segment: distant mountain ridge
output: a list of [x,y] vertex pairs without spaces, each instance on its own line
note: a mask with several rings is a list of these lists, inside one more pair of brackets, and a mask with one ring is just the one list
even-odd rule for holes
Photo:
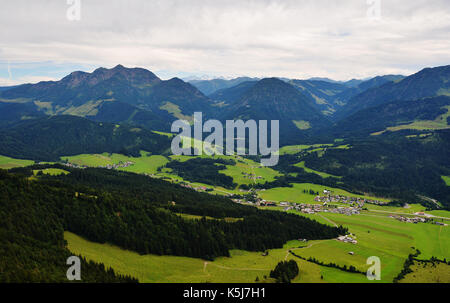
[[421,131],[430,131],[434,129],[441,129],[450,128],[450,100],[450,96],[439,96],[435,97],[414,100],[396,101],[361,110],[339,121],[328,129],[321,131],[335,137],[345,137],[364,136],[381,134],[389,130],[397,130],[407,129]]
[[237,78],[228,80],[224,79],[201,80],[192,80],[188,82],[193,85],[199,89],[203,93],[208,96],[218,91],[219,90],[229,88],[240,84],[241,83],[250,81],[255,82],[261,79],[260,78],[242,77]]
[[[349,99],[365,90],[382,85],[390,81],[397,81],[404,78],[399,75],[388,75],[384,76],[380,76],[361,82],[357,86],[351,87],[337,81],[311,80],[302,80],[280,79],[298,89],[302,94],[310,99],[314,107],[328,117],[332,117],[335,112],[346,105]],[[256,84],[256,81],[246,81],[229,88],[219,89],[208,96],[215,102],[223,102],[226,104],[231,104],[239,100],[246,91]]]
[[[314,80],[295,80],[284,78],[268,78],[260,79],[243,77],[230,80],[220,79],[186,82],[178,78],[162,80],[149,70],[138,68],[127,68],[121,65],[109,69],[100,67],[91,73],[75,71],[58,81],[45,81],[34,84],[25,84],[0,90],[0,128],[12,127],[25,121],[50,116],[67,115],[84,117],[96,122],[127,124],[152,130],[169,131],[172,120],[183,119],[192,122],[194,112],[199,111],[203,113],[205,119],[213,118],[222,120],[233,119],[280,120],[284,138],[301,140],[318,129],[329,129],[332,120],[337,130],[348,128],[346,119],[360,112],[370,121],[370,109],[398,101],[400,106],[409,106],[404,101],[411,101],[440,96],[450,95],[450,65],[425,69],[411,76],[391,75],[378,76],[367,80],[351,80],[344,83],[328,79]],[[388,111],[377,109],[376,115],[380,121],[384,121],[389,117],[394,118]],[[207,96],[192,84],[216,91]],[[432,104],[430,111],[420,106],[424,111],[436,113],[436,108]],[[396,112],[415,112],[395,107]],[[417,110],[417,119],[422,116]],[[414,121],[413,117],[407,121]],[[227,88],[216,89],[222,86]]]
[[364,109],[399,100],[415,100],[428,97],[432,97],[442,95],[450,95],[450,65],[432,68],[427,68],[420,71],[399,81],[391,81],[377,87],[369,89],[351,98],[346,107],[337,113],[337,118],[341,119]]
[[239,119],[248,120],[248,119],[261,120],[279,120],[280,126],[280,140],[283,142],[290,142],[297,137],[301,138],[305,136],[305,130],[318,127],[323,127],[329,124],[329,121],[319,112],[314,108],[313,103],[310,99],[303,95],[291,85],[277,78],[267,78],[259,81],[245,90],[239,97],[227,106],[222,108],[223,114],[220,116],[222,120]]
[[[77,71],[70,74],[59,81],[47,81],[34,84],[26,84],[0,92],[0,102],[17,103],[34,103],[37,116],[39,111],[49,115],[67,114],[88,117],[94,120],[98,117],[104,118],[111,122],[126,122],[132,124],[143,121],[139,117],[145,117],[145,126],[160,130],[167,130],[169,122],[173,121],[181,115],[191,116],[195,110],[207,111],[210,106],[210,100],[194,87],[178,78],[174,78],[166,81],[160,79],[150,71],[140,68],[126,68],[120,64],[111,69],[99,68],[91,73]],[[112,111],[116,111],[114,115],[110,115]]]

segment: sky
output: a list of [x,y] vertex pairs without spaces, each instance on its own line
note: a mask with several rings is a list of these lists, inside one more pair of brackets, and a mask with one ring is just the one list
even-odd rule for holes
[[410,75],[424,68],[450,64],[450,1],[446,0],[186,0],[32,0],[0,0],[0,86],[60,79],[74,70],[91,71],[99,67],[112,67],[119,64],[129,67],[141,67],[149,69],[163,79],[175,77],[186,78],[198,77],[203,78],[248,76],[253,77],[283,77],[299,79],[314,77],[326,77],[337,80],[361,79],[386,74]]

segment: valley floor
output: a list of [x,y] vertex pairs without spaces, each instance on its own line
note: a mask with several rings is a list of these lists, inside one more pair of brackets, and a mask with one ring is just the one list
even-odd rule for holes
[[[322,263],[335,263],[341,267],[354,265],[358,270],[365,272],[370,267],[366,263],[367,257],[376,256],[381,260],[381,282],[391,282],[403,268],[403,264],[408,255],[413,252],[412,247],[419,249],[421,253],[418,258],[426,260],[433,256],[442,259],[450,257],[450,232],[448,228],[427,223],[415,224],[401,222],[382,215],[347,216],[338,214],[324,213],[320,214],[301,214],[325,224],[346,226],[357,239],[358,244],[344,243],[334,239],[303,242],[299,241],[289,241],[282,249],[271,249],[266,257],[260,252],[252,252],[233,250],[230,258],[222,257],[210,262],[199,259],[173,256],[140,255],[111,245],[90,242],[74,234],[67,232],[65,234],[69,249],[74,253],[82,255],[113,268],[120,273],[136,276],[142,282],[235,282],[248,283],[264,279],[279,261],[293,259],[299,264],[300,274],[293,282],[303,283],[336,282],[379,282],[367,280],[365,275],[358,273],[351,273],[335,268],[318,265],[298,258],[290,253],[290,250],[297,255],[307,259],[313,257]],[[442,265],[438,271],[445,276],[450,275],[450,265]],[[423,282],[434,282],[430,275],[430,279]]]
[[[354,266],[357,270],[365,272],[369,266],[365,263],[369,256],[378,256],[381,261],[381,282],[391,282],[399,274],[408,255],[416,249],[420,249],[419,259],[428,260],[433,257],[450,260],[450,227],[427,223],[413,224],[399,221],[389,216],[394,215],[412,216],[414,213],[426,211],[422,205],[412,204],[405,207],[382,206],[365,203],[365,209],[357,215],[351,216],[328,212],[309,214],[302,213],[296,210],[287,211],[313,219],[321,223],[334,226],[341,225],[348,228],[355,237],[357,244],[340,242],[335,239],[303,242],[297,240],[286,243],[283,248],[269,250],[267,257],[261,252],[233,250],[230,258],[220,257],[211,262],[194,258],[170,256],[142,255],[111,245],[90,242],[70,232],[65,232],[65,238],[71,251],[93,261],[100,262],[120,273],[136,277],[141,282],[235,282],[251,283],[257,280],[271,282],[267,277],[279,261],[293,259],[299,264],[300,273],[293,282],[303,283],[316,282],[379,282],[369,280],[362,273],[351,273],[337,268],[320,265],[299,258],[290,253],[290,249],[296,255],[307,259],[311,257],[325,264],[333,263],[340,267]],[[115,154],[89,155],[81,155],[62,158],[81,166],[105,166],[120,163],[134,162],[131,166],[116,168],[122,170],[151,175],[155,177],[169,179],[173,182],[187,181],[168,170],[157,170],[173,159],[184,161],[189,157],[167,157],[141,152],[141,157],[135,158]],[[337,194],[356,197],[362,197],[342,190],[309,183],[300,183],[292,187],[274,188],[258,192],[258,197],[278,203],[284,201],[318,204],[314,199],[314,195],[304,192],[310,190],[321,193],[326,188]],[[237,184],[259,183],[274,180],[278,172],[268,168],[261,168],[256,162],[246,159],[239,159],[236,166],[227,166],[223,173],[232,177]],[[428,272],[435,271],[417,264],[412,267],[414,272],[405,277],[404,282],[426,282],[447,281],[450,274],[450,265],[441,264],[437,270],[439,277]],[[226,194],[243,194],[238,188],[232,190],[200,183],[186,182],[194,187],[206,187],[214,189],[211,193]],[[6,157],[0,157],[0,168],[30,165],[32,161],[18,160]],[[450,211],[436,210],[425,213],[436,216],[435,220],[449,224]],[[41,172],[45,174],[68,173],[62,170],[49,169]],[[263,207],[269,211],[284,211],[283,207]],[[194,216],[184,215],[185,220],[199,219]],[[381,201],[390,201],[382,198],[375,198]]]

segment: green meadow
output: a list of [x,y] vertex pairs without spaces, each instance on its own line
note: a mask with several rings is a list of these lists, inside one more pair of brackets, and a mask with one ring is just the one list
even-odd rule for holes
[[[369,282],[364,275],[346,272],[338,269],[318,265],[295,257],[289,251],[306,258],[313,257],[322,262],[355,267],[364,272],[368,267],[366,261],[369,256],[378,256],[381,261],[382,282],[392,282],[393,278],[401,271],[406,257],[416,248],[422,251],[418,258],[426,260],[434,256],[440,259],[450,259],[450,235],[449,226],[441,226],[429,223],[416,224],[401,222],[389,217],[390,214],[412,215],[416,212],[422,212],[444,218],[450,218],[450,212],[442,210],[426,211],[425,207],[417,204],[412,204],[405,207],[365,204],[366,209],[359,215],[349,216],[331,213],[305,214],[294,211],[288,211],[309,218],[324,224],[346,226],[356,237],[358,244],[343,243],[334,239],[306,242],[290,241],[282,248],[269,250],[269,256],[263,256],[261,252],[251,252],[232,249],[230,258],[221,257],[211,262],[194,258],[170,256],[142,255],[105,243],[101,244],[88,241],[70,232],[65,232],[68,248],[74,253],[83,255],[88,259],[103,263],[121,273],[135,276],[142,282],[237,282],[252,283],[258,277],[258,281],[271,281],[265,278],[280,260],[296,260],[300,268],[300,274],[292,281],[297,283],[320,282]],[[60,158],[78,165],[96,167],[122,163],[130,161],[134,164],[121,170],[137,173],[147,173],[176,183],[185,182],[195,187],[202,186],[213,189],[212,194],[223,194],[241,193],[238,188],[231,190],[200,183],[191,183],[176,175],[168,168],[159,169],[170,161],[186,161],[195,157],[187,156],[171,156],[153,155],[142,150],[140,157],[129,157],[118,154],[86,154]],[[353,194],[341,189],[309,183],[294,183],[292,187],[282,187],[259,191],[258,195],[263,199],[271,201],[285,201],[301,203],[314,203],[314,195],[302,192],[312,190],[323,195],[323,189],[331,190],[333,194],[379,200],[388,202],[388,199]],[[268,167],[263,167],[257,162],[237,156],[213,156],[213,158],[233,159],[237,165],[228,165],[220,172],[233,178],[234,182],[240,185],[273,181],[280,173]],[[413,266],[413,273],[407,275],[404,282],[432,282],[439,278],[448,274],[448,267],[443,266],[433,269],[418,263]],[[284,146],[279,153],[296,153],[302,150],[321,152],[326,148],[350,148],[345,145],[334,146],[330,144],[312,145]],[[35,161],[21,160],[0,156],[0,168],[8,168],[31,165]],[[295,165],[323,177],[339,177],[305,167],[304,161]],[[69,172],[62,169],[42,169],[43,174],[56,175]],[[187,214],[177,214],[187,220],[195,220],[201,217]],[[282,207],[274,207],[267,211],[283,211]],[[450,186],[450,177],[442,176],[443,180]],[[242,218],[225,218],[231,223]],[[35,176],[40,170],[34,170]],[[434,219],[448,223],[443,219]]]
[[442,176],[442,178],[448,187],[449,185],[450,187],[450,176]]
[[68,243],[68,247],[71,252],[83,255],[86,259],[104,263],[106,267],[112,267],[116,272],[134,276],[144,283],[164,282],[169,283],[203,283],[207,282],[216,283],[254,283],[257,277],[261,281],[266,278],[279,261],[293,259],[299,264],[300,273],[292,282],[297,283],[320,282],[338,282],[343,280],[351,282],[368,282],[363,275],[350,273],[333,268],[329,268],[299,259],[291,255],[288,251],[301,245],[300,241],[290,241],[283,248],[269,250],[269,254],[265,256],[260,252],[253,252],[234,250],[230,252],[231,257],[221,257],[211,262],[195,258],[171,256],[142,255],[108,244],[93,243],[69,232],[65,232],[65,238]]
[[[142,282],[211,282],[215,283],[226,282],[252,283],[258,277],[258,281],[271,281],[265,278],[279,261],[294,259],[300,267],[300,274],[292,281],[297,283],[320,282],[391,282],[399,273],[407,256],[416,248],[421,251],[419,259],[429,259],[433,256],[442,259],[450,257],[450,232],[448,227],[425,223],[416,224],[401,222],[387,216],[369,211],[359,215],[349,216],[331,213],[303,214],[296,211],[288,211],[309,218],[324,224],[346,226],[356,238],[358,244],[344,243],[334,239],[303,242],[294,240],[286,243],[282,249],[269,249],[269,255],[265,256],[260,252],[252,252],[237,250],[231,250],[231,257],[221,257],[211,262],[193,258],[169,256],[141,255],[107,244],[93,243],[67,231],[65,235],[70,251],[114,268],[118,272],[135,276]],[[381,263],[381,281],[368,281],[364,275],[346,272],[339,269],[322,266],[298,258],[289,253],[289,250],[305,258],[313,257],[323,263],[334,263],[340,266],[353,266],[364,272],[370,266],[365,263],[369,256],[379,256]],[[178,214],[188,220],[198,219],[201,217],[184,214]],[[266,211],[282,211],[281,207],[276,207]],[[430,276],[426,281],[430,281],[435,278]]]
[[[450,231],[447,227],[426,223],[416,224],[401,222],[389,217],[366,215],[347,216],[333,213],[321,213],[307,216],[322,223],[331,225],[336,224],[348,227],[350,232],[356,236],[357,244],[345,243],[334,240],[323,241],[305,248],[296,250],[296,254],[306,257],[313,257],[324,262],[333,262],[341,265],[352,265],[361,270],[368,268],[365,262],[368,256],[377,256],[381,259],[382,281],[391,281],[401,270],[404,261],[413,250],[412,246],[422,251],[418,258],[426,260],[433,256],[442,259],[450,257]],[[348,253],[353,251],[353,255]]]
[[36,176],[39,172],[42,172],[45,176],[45,174],[50,175],[55,175],[53,176],[64,174],[69,174],[69,172],[65,170],[61,169],[51,168],[47,168],[49,169],[37,170],[33,170],[33,174]]
[[26,160],[18,159],[11,158],[6,156],[1,156],[0,154],[0,169],[8,169],[16,167],[23,167],[28,166],[34,164],[34,161],[30,160]]
[[334,145],[332,144],[316,144],[312,145],[294,145],[284,146],[279,149],[279,154],[281,155],[290,154],[294,154],[299,153],[299,152],[313,149],[320,150],[325,147],[332,146]]
[[314,200],[315,195],[311,195],[308,193],[304,193],[303,190],[309,191],[310,189],[323,195],[324,189],[331,190],[333,195],[334,194],[355,197],[364,197],[368,199],[376,199],[382,201],[390,201],[382,198],[377,198],[368,196],[364,196],[350,193],[344,190],[310,183],[292,183],[293,187],[282,187],[274,188],[259,192],[260,197],[266,200],[273,201],[282,201],[302,203],[316,203]]
[[423,263],[415,261],[411,268],[413,272],[406,275],[405,278],[400,281],[400,283],[450,283],[450,266],[442,263],[434,263],[436,264],[428,263]]
[[137,173],[147,173],[149,174],[156,173],[158,168],[166,164],[169,160],[165,156],[159,155],[152,155],[149,153],[141,150],[141,157],[130,157],[120,154],[111,154],[107,153],[99,154],[84,154],[73,156],[65,157],[61,157],[61,160],[66,161],[81,166],[97,167],[102,166],[117,164],[120,162],[125,162],[129,161],[135,163],[128,167],[118,168],[121,170]]
[[[239,185],[244,184],[262,183],[274,181],[276,176],[281,176],[280,173],[268,167],[261,166],[260,163],[258,163],[249,159],[245,159],[238,156],[235,160],[237,165],[227,165],[227,169],[219,171],[220,172],[233,178],[233,181]],[[253,177],[249,177],[244,174],[250,174],[255,176]]]

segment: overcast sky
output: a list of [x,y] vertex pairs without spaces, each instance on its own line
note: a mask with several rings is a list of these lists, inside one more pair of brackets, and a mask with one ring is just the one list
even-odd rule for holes
[[312,77],[327,77],[339,80],[362,78],[384,74],[411,74],[423,68],[450,64],[450,0],[380,0],[379,15],[377,0],[225,0],[183,0],[134,0],[130,1],[110,0],[81,0],[80,20],[70,20],[78,17],[75,4],[79,0],[0,0],[0,86],[60,78],[74,70],[91,71],[100,66],[112,67],[120,63],[129,67],[143,67],[151,70],[162,78],[197,76],[233,77],[238,76],[268,77],[272,76],[302,79]]

